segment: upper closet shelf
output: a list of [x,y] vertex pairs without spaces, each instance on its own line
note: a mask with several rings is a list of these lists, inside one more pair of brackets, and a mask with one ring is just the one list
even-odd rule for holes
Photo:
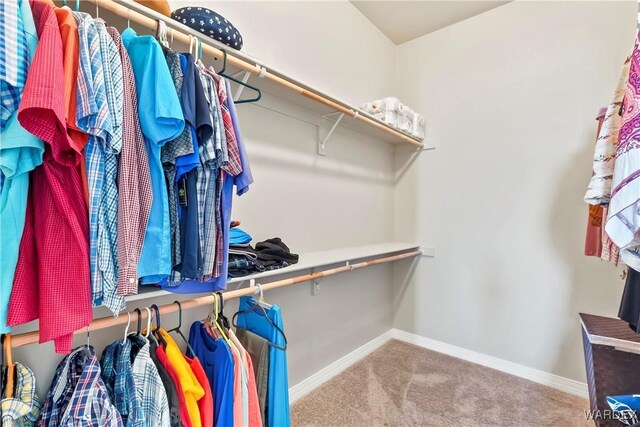
[[[347,262],[351,263],[358,260],[395,254],[421,249],[421,247],[413,243],[402,243],[392,242],[355,247],[315,252],[300,255],[298,263],[281,269],[273,270],[242,277],[231,279],[227,284],[229,289],[233,289],[232,285],[247,282],[253,279],[260,283],[260,280],[272,277],[286,275],[300,271],[313,269]],[[127,302],[139,301],[144,299],[169,295],[176,295],[153,286],[141,286],[137,295],[126,297]],[[423,255],[432,256],[434,251],[430,248],[422,248]]]
[[179,22],[158,13],[131,0],[87,0],[82,3],[92,3],[101,11],[109,11],[125,19],[155,31],[158,25],[157,21],[163,21],[173,30],[171,36],[176,41],[189,45],[191,35],[202,41],[203,55],[214,59],[221,63],[226,60],[226,70],[247,72],[260,80],[257,84],[262,91],[323,116],[333,113],[338,113],[335,120],[343,114],[341,123],[358,131],[383,141],[395,144],[406,143],[420,149],[424,148],[422,141],[394,127],[351,105],[295,79],[242,52],[233,50],[213,39],[206,37]]

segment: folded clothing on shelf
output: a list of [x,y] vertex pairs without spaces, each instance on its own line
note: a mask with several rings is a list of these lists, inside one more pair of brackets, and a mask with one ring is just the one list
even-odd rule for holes
[[425,120],[423,116],[417,113],[410,108],[403,104],[396,97],[389,97],[374,101],[364,104],[361,109],[390,125],[397,128],[422,140],[425,135]]
[[283,268],[298,262],[299,258],[298,254],[293,254],[285,243],[279,238],[272,238],[256,244],[254,249],[249,243],[230,245],[229,249],[229,265],[228,273],[229,277],[240,277],[255,273]]

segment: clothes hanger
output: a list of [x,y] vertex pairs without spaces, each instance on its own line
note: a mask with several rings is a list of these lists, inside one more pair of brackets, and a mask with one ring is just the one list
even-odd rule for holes
[[215,327],[221,335],[226,342],[230,345],[230,341],[227,335],[222,327],[221,327],[219,319],[219,305],[220,307],[219,295],[216,293],[213,294],[214,301],[214,305],[213,318],[210,323],[212,330]]
[[125,329],[124,336],[122,344],[124,344],[126,341],[128,337],[129,333],[129,329],[131,321],[131,317],[130,312],[127,312],[128,320],[127,325]]
[[236,78],[232,75],[226,73],[227,59],[227,52],[225,49],[221,49],[223,53],[223,64],[221,70],[217,71],[211,66],[209,69],[218,75],[226,79],[255,92],[256,94],[254,98],[247,98],[239,100],[234,100],[234,104],[251,103],[259,101],[262,97],[262,93],[260,89]]
[[140,335],[141,329],[141,311],[139,308],[135,308],[135,310],[134,310],[137,314],[137,329],[135,334],[138,336]]
[[13,362],[12,355],[11,334],[7,334],[5,338],[4,345],[4,350],[6,357],[7,368],[5,394],[5,398],[12,398],[14,393],[15,370],[15,366]]
[[173,302],[178,305],[179,312],[178,315],[178,325],[174,328],[170,330],[167,331],[167,333],[175,332],[183,339],[187,346],[187,347],[191,354],[191,356],[195,357],[195,352],[189,343],[188,340],[182,332],[181,330],[182,324],[182,310],[181,303],[177,300]]
[[221,327],[226,331],[230,330],[230,325],[228,319],[224,314],[224,299],[222,293],[218,291],[218,292],[215,293],[218,295],[219,301],[220,310],[218,314],[218,320]]
[[155,313],[156,323],[156,327],[152,331],[150,335],[153,339],[157,346],[160,342],[166,348],[166,342],[162,336],[159,332],[160,328],[161,328],[159,307],[155,304],[152,304],[151,307]]
[[168,49],[170,49],[169,43],[167,37],[167,25],[165,21],[160,19],[155,22],[157,22],[156,33],[156,37],[162,46],[163,46]]
[[[240,315],[244,315],[252,313],[256,311],[260,311],[263,316],[271,326],[273,326],[284,339],[285,345],[283,346],[278,345],[269,341],[269,345],[276,348],[281,350],[286,351],[288,346],[288,342],[285,334],[283,330],[279,327],[269,318],[265,309],[258,300],[252,306],[245,310],[236,312],[232,318],[232,324],[236,329],[239,327],[236,322],[237,317]],[[254,284],[258,289],[260,293],[260,298],[264,300],[263,293],[262,289],[259,284]],[[266,304],[266,302],[261,303]]]
[[144,337],[148,339],[150,334],[151,334],[151,321],[152,313],[150,308],[149,307],[145,307],[145,309],[147,312],[147,317],[148,315],[147,321],[146,334],[143,335]]

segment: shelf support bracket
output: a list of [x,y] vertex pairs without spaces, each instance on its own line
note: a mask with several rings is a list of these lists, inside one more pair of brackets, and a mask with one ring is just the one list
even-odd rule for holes
[[[317,278],[311,281],[311,292],[312,296],[316,296],[319,294],[320,290],[320,280],[321,279]],[[312,273],[316,273],[316,267],[311,270]]]
[[336,120],[331,128],[323,139],[318,141],[318,154],[321,155],[326,156],[326,148],[328,140],[329,140],[336,128],[339,124],[345,115],[345,113],[341,113],[338,117],[338,119]]

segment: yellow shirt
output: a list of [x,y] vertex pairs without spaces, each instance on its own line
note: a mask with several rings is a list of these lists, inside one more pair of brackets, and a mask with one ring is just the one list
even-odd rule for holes
[[205,392],[175,341],[163,328],[157,330],[167,344],[165,349],[169,362],[177,374],[179,378],[192,427],[202,427],[201,422],[200,414],[197,402],[205,395]]

